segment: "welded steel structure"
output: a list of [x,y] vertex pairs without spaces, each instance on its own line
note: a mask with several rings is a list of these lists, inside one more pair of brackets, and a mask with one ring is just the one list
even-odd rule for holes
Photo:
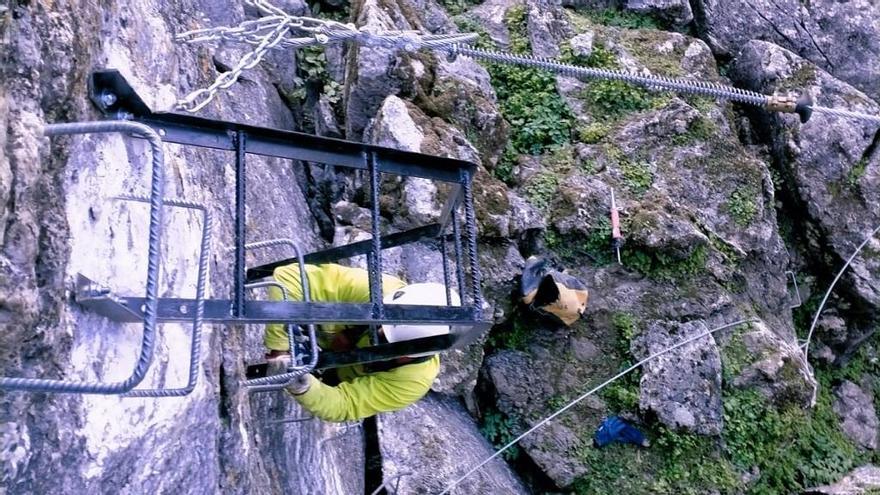
[[[146,297],[113,294],[80,274],[74,297],[78,303],[117,322],[145,322],[145,344],[149,344],[149,356],[138,361],[137,376],[118,384],[85,384],[65,381],[0,377],[0,388],[35,391],[108,394],[134,392],[152,358],[152,339],[156,324],[168,322],[231,324],[283,323],[293,325],[336,323],[368,326],[373,329],[373,345],[346,352],[320,352],[316,365],[300,367],[304,372],[383,360],[419,353],[440,351],[469,344],[491,325],[483,316],[477,250],[475,207],[471,183],[477,165],[468,162],[300,133],[174,113],[153,112],[118,72],[110,70],[93,72],[88,93],[97,107],[114,122],[128,123],[123,125],[147,127],[165,143],[227,151],[234,155],[235,170],[234,253],[232,292],[230,299],[210,299],[162,298],[148,292]],[[282,300],[278,301],[256,300],[245,297],[253,284],[271,277],[274,268],[297,262],[297,257],[249,268],[244,264],[247,240],[246,202],[248,154],[294,160],[293,167],[305,162],[362,170],[368,175],[371,201],[371,239],[298,256],[307,263],[331,262],[366,254],[370,284],[370,302],[364,304]],[[461,294],[462,306],[413,306],[384,304],[382,296],[382,249],[430,239],[439,243],[447,294],[453,286]],[[383,236],[380,232],[379,191],[382,174],[418,177],[451,184],[450,194],[438,222]],[[380,345],[375,337],[375,328],[382,324],[450,324],[451,334]],[[146,200],[152,200],[151,225],[161,223],[161,207],[174,204],[155,191]],[[158,257],[161,231],[150,237],[150,259]],[[148,279],[153,285],[158,276],[158,263],[150,263]],[[170,396],[159,392],[136,395]],[[143,139],[144,131],[132,136]]]

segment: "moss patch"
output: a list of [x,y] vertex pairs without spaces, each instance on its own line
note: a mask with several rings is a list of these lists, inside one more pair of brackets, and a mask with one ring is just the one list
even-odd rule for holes
[[[517,153],[538,154],[552,147],[569,142],[575,117],[556,90],[555,75],[548,71],[498,64],[488,64],[487,69],[490,73],[492,84],[496,91],[502,113],[511,126],[510,142]],[[526,14],[524,6],[513,6],[508,10],[505,19],[510,33],[511,49],[514,53],[529,53],[529,45],[525,26]]]
[[742,227],[746,227],[752,223],[756,216],[759,208],[755,201],[756,196],[758,196],[760,192],[748,187],[739,187],[732,192],[724,206],[726,211],[738,226]]

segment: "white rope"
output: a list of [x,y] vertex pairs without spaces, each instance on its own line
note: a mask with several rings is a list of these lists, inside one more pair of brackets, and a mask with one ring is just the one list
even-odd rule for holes
[[[880,226],[877,226],[864,240],[856,249],[849,258],[844,265],[839,271],[827,290],[814,316],[806,341],[803,345],[804,357],[805,362],[808,362],[808,357],[809,345],[819,318],[830,295],[840,278],[855,258],[868,243],[880,230]],[[815,392],[812,401],[815,404]]]
[[673,350],[677,349],[694,341],[724,329],[758,321],[757,319],[749,318],[730,323],[701,333],[651,355],[643,359],[572,401],[535,425],[502,447],[489,457],[463,475],[445,488],[441,495],[447,494],[456,486],[469,476],[480,469],[489,462],[514,445],[522,439],[569,409],[581,401],[646,363]]

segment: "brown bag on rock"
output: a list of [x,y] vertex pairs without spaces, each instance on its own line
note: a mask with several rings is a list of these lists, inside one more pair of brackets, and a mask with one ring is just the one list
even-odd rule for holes
[[589,294],[585,284],[581,281],[563,271],[559,271],[550,265],[547,259],[535,256],[531,256],[526,262],[521,279],[521,298],[523,303],[536,312],[554,317],[566,325],[569,326],[579,319],[585,310]]

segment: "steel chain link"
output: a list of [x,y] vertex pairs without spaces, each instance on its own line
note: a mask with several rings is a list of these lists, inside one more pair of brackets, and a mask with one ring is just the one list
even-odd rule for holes
[[[768,108],[769,97],[763,94],[713,82],[628,73],[624,71],[574,66],[554,60],[473,48],[463,46],[476,40],[478,35],[474,33],[436,34],[423,35],[416,31],[406,30],[377,32],[332,20],[289,15],[265,0],[245,0],[266,15],[260,19],[245,21],[234,27],[220,27],[194,30],[182,33],[174,38],[178,41],[191,44],[206,42],[240,42],[254,46],[231,71],[221,73],[209,87],[194,91],[177,103],[178,108],[193,113],[207,105],[220,90],[228,88],[237,81],[243,71],[255,67],[270,49],[299,48],[312,45],[354,41],[362,46],[394,48],[412,52],[424,48],[442,50],[450,57],[462,55],[491,62],[540,68],[564,75],[583,79],[596,78],[622,81],[654,90],[665,90],[683,94],[703,95]],[[880,116],[816,106],[811,106],[816,112],[878,124]]]

